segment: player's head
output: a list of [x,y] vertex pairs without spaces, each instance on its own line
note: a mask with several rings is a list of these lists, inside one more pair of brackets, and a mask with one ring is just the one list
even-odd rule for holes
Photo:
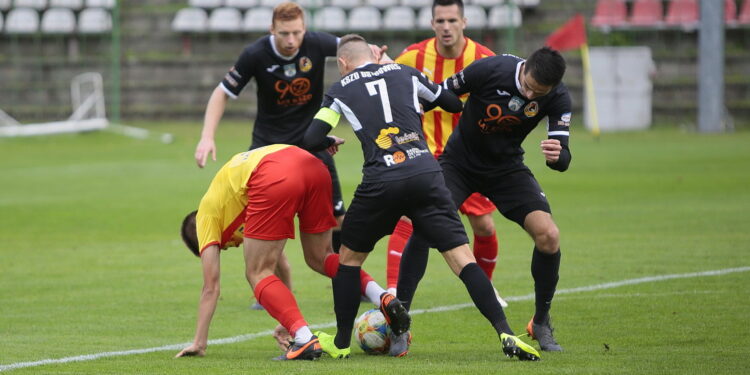
[[376,62],[376,58],[367,42],[362,36],[355,34],[347,34],[340,39],[337,52],[337,61],[340,72],[342,76],[347,74],[352,71],[356,67],[368,62]]
[[188,248],[195,256],[200,257],[199,244],[197,237],[196,220],[197,211],[193,211],[184,218],[181,227],[181,236],[185,244]]
[[292,56],[296,54],[300,47],[304,38],[305,30],[304,13],[301,7],[295,3],[291,2],[283,2],[274,8],[270,32],[274,37],[274,44],[278,52],[285,56]]
[[451,48],[462,42],[464,38],[464,30],[466,27],[466,19],[464,16],[464,5],[462,0],[434,0],[432,7],[432,17],[431,24],[436,36],[438,43],[447,48]]
[[560,83],[567,67],[564,59],[559,52],[546,46],[533,52],[524,63],[519,80],[521,87],[521,93],[528,99],[532,99],[546,95]]

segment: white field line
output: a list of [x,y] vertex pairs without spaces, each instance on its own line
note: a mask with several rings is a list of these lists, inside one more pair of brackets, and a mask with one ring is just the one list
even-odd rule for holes
[[[573,288],[556,290],[556,295],[570,294],[616,288],[622,286],[678,279],[725,275],[727,274],[750,271],[750,266],[690,273],[653,276],[618,281]],[[106,352],[53,359],[45,359],[37,361],[12,363],[5,365],[0,365],[0,371],[4,371],[22,368],[41,366],[51,364],[60,364],[94,360],[102,358],[143,354],[162,351],[177,351],[192,344],[191,342],[149,348]],[[231,344],[250,340],[260,337],[272,335],[272,330],[219,339],[208,340],[209,345]],[[410,311],[411,316],[426,313],[453,311],[474,306],[472,303],[442,306],[426,309],[419,309]],[[513,296],[505,297],[506,302],[534,300],[534,293],[521,296]],[[312,329],[330,328],[335,326],[335,321],[330,323],[311,325]]]

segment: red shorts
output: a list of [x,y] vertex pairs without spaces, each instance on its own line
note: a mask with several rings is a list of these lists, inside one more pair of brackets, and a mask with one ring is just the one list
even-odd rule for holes
[[295,214],[299,216],[300,230],[306,233],[320,233],[330,229],[337,225],[331,204],[332,192],[331,178],[327,168],[321,161],[309,153],[296,147],[290,147],[267,155],[258,165],[248,181],[248,202],[243,233],[245,237],[263,240],[279,240],[287,238],[295,238],[294,223]]
[[460,207],[459,210],[462,214],[472,216],[479,216],[488,214],[493,212],[497,209],[495,205],[486,197],[478,193],[474,193],[468,197]]

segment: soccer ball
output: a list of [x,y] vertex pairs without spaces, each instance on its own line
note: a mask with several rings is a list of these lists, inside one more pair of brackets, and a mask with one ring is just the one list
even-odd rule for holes
[[377,309],[373,309],[365,312],[355,320],[356,337],[359,345],[365,353],[375,355],[388,353],[390,345],[390,336],[391,330],[387,323],[382,313]]

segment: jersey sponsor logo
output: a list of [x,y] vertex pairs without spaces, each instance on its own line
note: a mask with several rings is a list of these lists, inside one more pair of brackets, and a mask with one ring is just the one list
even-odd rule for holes
[[431,153],[429,149],[412,148],[407,150],[406,150],[408,158],[412,159],[423,156],[424,155],[431,155]]
[[234,67],[232,67],[225,76],[224,79],[228,83],[233,87],[237,87],[238,85],[237,79],[241,79],[242,78],[240,74],[236,71]]
[[304,73],[305,73],[311,70],[313,66],[311,59],[305,56],[304,56],[300,58],[299,63],[299,70]]
[[274,64],[267,68],[266,69],[267,72],[271,73],[275,71],[279,66],[278,64]]
[[294,63],[290,64],[288,64],[283,66],[285,76],[290,77],[292,77],[296,75],[296,68]]
[[535,101],[531,101],[524,109],[524,113],[526,117],[532,117],[536,116],[539,110],[539,107],[537,102]]
[[512,95],[508,92],[504,90],[498,90],[500,89],[496,90],[496,91],[499,96],[510,96]]
[[511,111],[517,112],[523,106],[525,102],[517,96],[513,96],[510,100],[508,106]]
[[396,135],[400,133],[400,129],[396,127],[390,127],[385,129],[381,129],[378,137],[376,138],[375,143],[382,149],[387,149],[391,147],[395,144],[403,144],[421,140],[420,139],[419,134],[415,132],[406,133],[402,135]]
[[283,106],[304,105],[312,99],[312,94],[310,93],[311,83],[308,78],[297,78],[289,82],[282,80],[277,80],[274,86],[275,90],[280,94],[277,100],[278,105]]
[[561,115],[561,120],[567,123],[569,123],[571,120],[571,115],[573,115],[569,112]]
[[478,121],[478,126],[480,127],[480,131],[485,134],[491,134],[501,132],[511,132],[514,126],[521,124],[521,120],[517,117],[512,115],[504,115],[501,107],[497,104],[490,104],[486,110],[486,117]]
[[402,163],[406,160],[406,155],[401,151],[397,151],[396,153],[384,155],[383,157],[387,167]]

